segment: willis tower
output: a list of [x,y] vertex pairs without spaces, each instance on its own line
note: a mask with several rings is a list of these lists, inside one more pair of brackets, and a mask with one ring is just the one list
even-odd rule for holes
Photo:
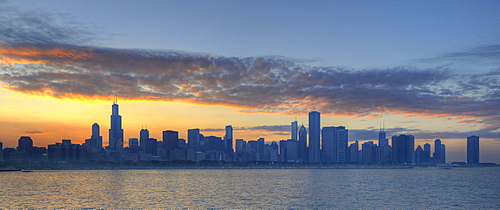
[[117,103],[117,98],[116,95],[112,106],[111,125],[111,129],[109,129],[109,143],[108,150],[111,151],[121,151],[123,148],[123,143],[124,133],[122,127],[122,120],[120,115],[119,114],[119,107]]

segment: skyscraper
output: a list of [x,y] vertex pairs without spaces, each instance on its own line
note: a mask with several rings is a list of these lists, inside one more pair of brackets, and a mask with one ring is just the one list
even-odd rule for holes
[[341,126],[337,127],[324,127],[322,130],[322,141],[321,162],[346,162],[347,157],[346,156],[347,152],[348,130],[344,128],[346,127]]
[[442,146],[441,141],[440,139],[436,139],[434,143],[435,144],[433,158],[434,163],[439,164],[440,164],[444,163],[442,155]]
[[3,160],[3,144],[4,143],[0,142],[0,162],[4,161]]
[[424,146],[422,156],[421,163],[428,163],[430,162],[431,146],[429,143],[428,143],[424,144]]
[[396,163],[405,163],[410,164],[415,163],[414,158],[415,158],[414,151],[415,151],[414,144],[414,136],[412,135],[405,135],[403,134],[399,136],[393,136],[392,139],[392,156],[393,156],[392,160]]
[[320,134],[321,130],[320,123],[320,113],[316,111],[313,111],[309,113],[309,150],[308,148],[309,156],[309,162],[320,162]]
[[202,139],[200,137],[200,129],[196,128],[197,129],[188,129],[188,142],[189,148],[195,149],[193,150],[195,151],[202,151],[201,143]]
[[291,121],[291,139],[296,140],[298,140],[297,133],[298,135],[298,123],[297,121],[293,121],[292,123]]
[[301,162],[306,162],[308,161],[307,150],[307,131],[303,124],[300,128],[299,131],[299,152],[299,158]]
[[379,136],[378,141],[379,146],[384,146],[388,145],[388,139],[386,137],[386,133],[383,127],[381,127],[379,132]]
[[143,129],[140,130],[140,134],[139,137],[140,135],[139,141],[142,152],[145,153],[146,151],[146,142],[148,138],[149,140],[149,132],[148,130],[143,128]]
[[28,136],[21,136],[18,140],[18,145],[17,149],[20,153],[21,152],[29,153],[33,147],[33,140]]
[[171,152],[169,151],[174,150],[179,148],[179,144],[178,133],[177,131],[167,130],[168,131],[163,131],[163,138],[162,140],[163,144],[162,148],[163,147],[168,155]]
[[320,156],[321,162],[336,162],[336,158],[335,157],[336,153],[335,149],[334,134],[335,127],[323,127],[321,131],[321,152]]
[[374,141],[369,141],[362,144],[362,158],[361,162],[366,163],[375,163],[377,158],[376,157],[376,145],[372,142]]
[[349,160],[351,161],[349,162],[360,162],[359,159],[359,144],[357,140],[355,142],[351,144],[349,148],[350,152],[349,151],[350,156]]
[[471,165],[475,165],[479,164],[480,161],[479,160],[480,155],[479,154],[479,136],[472,135],[472,136],[467,137],[467,164]]
[[226,154],[231,155],[232,155],[233,151],[233,127],[231,125],[227,125],[225,128],[225,137],[224,135]]
[[96,123],[95,122],[92,126],[92,132],[91,139],[93,139],[95,145],[93,146],[98,149],[102,149],[102,136],[100,136],[100,126]]
[[119,114],[119,107],[117,103],[117,98],[115,97],[112,107],[112,115],[110,116],[111,120],[111,127],[109,130],[109,143],[108,150],[111,151],[122,151],[123,147],[124,132],[122,128],[122,118]]
[[138,139],[136,138],[129,138],[129,148],[135,148],[139,147]]

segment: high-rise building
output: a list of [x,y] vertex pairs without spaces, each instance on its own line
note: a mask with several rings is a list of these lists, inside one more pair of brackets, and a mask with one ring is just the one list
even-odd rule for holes
[[146,141],[149,137],[149,132],[148,130],[143,128],[143,129],[140,130],[140,135],[139,135],[140,137],[139,138],[141,150],[143,151],[144,154],[146,151]]
[[299,131],[299,154],[299,158],[301,162],[306,162],[308,161],[307,148],[307,131],[303,124],[300,128]]
[[17,150],[20,152],[30,153],[30,152],[33,147],[33,140],[28,136],[21,136],[18,140],[18,145]]
[[299,161],[298,154],[298,141],[293,139],[290,139],[286,141],[286,161],[291,162],[297,162]]
[[0,142],[0,162],[4,161],[3,160],[3,144],[4,143]]
[[431,144],[427,143],[425,145],[424,143],[423,153],[422,153],[420,162],[423,163],[430,163],[431,146]]
[[146,154],[148,155],[157,156],[158,143],[157,139],[153,138],[150,138],[146,139]]
[[162,147],[164,148],[167,154],[169,154],[171,150],[179,149],[180,147],[179,143],[178,132],[177,131],[167,130],[168,131],[163,131],[162,141],[163,143]]
[[422,163],[422,157],[424,152],[423,148],[419,145],[418,145],[415,151],[415,163],[418,164]]
[[109,143],[108,150],[111,151],[122,151],[123,147],[124,132],[122,128],[122,118],[119,114],[119,106],[117,103],[117,99],[116,96],[112,106],[112,115],[110,116],[111,120],[111,127],[109,130]]
[[441,146],[441,158],[442,164],[446,164],[446,146],[447,145],[443,144]]
[[102,136],[100,136],[100,126],[96,123],[95,122],[92,126],[92,133],[90,139],[86,139],[84,146],[100,150],[102,149]]
[[242,139],[236,139],[236,161],[241,162],[245,162],[247,161],[246,142]]
[[225,128],[225,134],[224,138],[225,144],[225,153],[229,155],[232,155],[233,153],[233,127],[231,125],[227,125]]
[[385,128],[380,128],[378,139],[378,145],[380,146],[384,146],[388,145],[388,139],[386,137],[386,133],[384,129]]
[[48,145],[48,160],[53,161],[84,161],[89,160],[89,151],[88,147],[82,147],[81,145],[77,144],[72,144],[70,139],[63,139],[61,143],[51,144],[53,145]]
[[337,127],[323,127],[322,132],[322,141],[321,162],[345,162],[348,158],[346,157],[347,153],[348,144],[347,146],[348,138],[348,130],[341,126]]
[[264,161],[268,161],[275,162],[280,160],[278,153],[278,147],[280,146],[277,146],[276,142],[272,142],[271,144],[265,144],[264,147]]
[[196,128],[197,129],[188,129],[188,142],[189,148],[194,149],[194,151],[202,151],[201,143],[202,139],[200,137],[200,129]]
[[298,135],[297,137],[298,131],[298,123],[297,121],[293,121],[292,123],[291,121],[291,139],[296,140],[298,140]]
[[360,162],[359,159],[359,144],[357,140],[349,146],[350,153],[349,151],[350,159],[349,157],[350,162],[357,163],[355,162]]
[[263,160],[264,156],[265,149],[264,151],[265,139],[263,138],[259,138],[257,141],[257,150],[259,158],[259,160]]
[[480,161],[479,160],[480,155],[479,154],[479,136],[472,135],[472,136],[467,137],[467,164],[471,165],[475,165],[479,164]]
[[320,154],[321,158],[321,162],[336,162],[336,157],[335,159],[336,154],[336,150],[334,137],[335,127],[323,127],[321,131],[321,150]]
[[440,139],[436,139],[434,143],[435,145],[434,147],[433,162],[437,164],[442,164],[444,163],[442,155],[442,146],[441,141]]
[[411,164],[415,163],[414,158],[415,158],[414,151],[415,151],[414,144],[414,136],[412,135],[405,135],[403,134],[399,136],[393,136],[392,139],[392,160],[396,163],[400,163]]
[[316,111],[313,111],[309,113],[309,146],[308,150],[309,156],[309,162],[320,162],[320,134],[321,130],[320,119],[320,113]]
[[139,147],[138,139],[136,138],[129,138],[129,148],[135,148]]
[[377,158],[376,157],[376,148],[377,148],[373,141],[369,141],[362,144],[362,162],[365,163],[375,163]]

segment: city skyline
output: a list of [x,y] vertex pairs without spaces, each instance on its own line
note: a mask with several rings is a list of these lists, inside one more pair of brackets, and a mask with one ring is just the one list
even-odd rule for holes
[[109,104],[117,93],[123,122],[123,141],[139,137],[140,128],[148,128],[151,137],[160,140],[163,130],[179,131],[179,138],[187,139],[187,130],[197,128],[204,134],[223,137],[228,125],[233,125],[233,139],[278,141],[290,139],[290,122],[298,121],[297,127],[303,125],[309,126],[307,114],[315,109],[321,113],[321,126],[345,126],[349,131],[349,145],[356,139],[361,144],[377,140],[380,122],[384,122],[388,137],[403,134],[415,135],[415,145],[433,144],[438,138],[446,145],[447,162],[466,161],[467,136],[480,136],[481,162],[500,162],[499,64],[498,60],[499,4],[495,1],[468,2],[464,1],[419,2],[368,2],[361,4],[349,1],[279,2],[264,2],[197,1],[189,3],[179,1],[157,2],[126,1],[118,5],[111,2],[45,1],[0,1],[0,130],[3,147],[14,147],[19,136],[31,136],[40,147],[67,139],[80,144],[89,138],[91,125],[97,122],[101,127],[102,144],[108,145]]
[[[86,139],[84,144],[73,144],[72,139],[62,139],[60,143],[51,144],[46,147],[36,147],[30,136],[21,136],[18,140],[18,146],[14,148],[6,148],[8,161],[30,160],[41,161],[111,161],[115,162],[130,161],[134,162],[152,160],[173,161],[184,160],[198,162],[207,160],[212,161],[245,162],[259,161],[278,162],[357,164],[395,164],[431,166],[437,166],[449,164],[446,160],[446,145],[441,143],[440,139],[435,139],[433,153],[429,143],[424,144],[424,149],[419,145],[415,146],[415,136],[403,134],[392,136],[392,144],[388,145],[385,128],[381,125],[378,135],[378,145],[371,141],[364,142],[360,150],[358,139],[349,145],[348,130],[344,126],[332,127],[321,127],[321,114],[316,111],[309,112],[309,136],[303,124],[298,132],[298,121],[292,121],[290,127],[290,140],[279,140],[279,147],[275,140],[266,144],[264,138],[260,138],[256,141],[240,139],[233,140],[233,125],[226,125],[224,137],[210,136],[203,135],[198,128],[187,130],[187,140],[179,138],[178,131],[166,130],[162,132],[162,141],[150,137],[148,129],[141,128],[138,138],[128,138],[128,147],[124,148],[123,131],[117,96],[115,95],[111,110],[109,136],[108,146],[103,147],[100,132],[100,126],[96,123],[92,124],[90,139]],[[479,137],[474,135],[467,138],[467,165],[478,166],[480,157]],[[0,160],[4,160],[3,150],[3,143],[0,141]],[[466,163],[453,160],[452,164],[461,165]]]

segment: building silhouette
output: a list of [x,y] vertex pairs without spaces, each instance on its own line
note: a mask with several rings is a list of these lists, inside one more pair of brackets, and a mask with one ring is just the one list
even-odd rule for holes
[[291,139],[296,140],[298,140],[298,123],[297,121],[293,121],[292,123],[291,121]]
[[366,163],[373,163],[377,162],[377,158],[376,154],[377,150],[377,146],[373,141],[369,141],[362,144],[362,155],[361,162]]
[[29,153],[33,147],[33,140],[28,136],[21,136],[18,140],[18,145],[17,149],[19,153],[20,152]]
[[472,135],[472,136],[467,137],[467,164],[472,165],[477,165],[480,163],[479,156],[480,158],[479,147],[479,136]]
[[434,142],[434,146],[433,161],[434,162],[438,164],[442,163],[441,162],[441,151],[442,153],[441,146],[441,141],[440,139],[436,139]]
[[402,163],[411,164],[415,163],[414,158],[415,158],[414,151],[414,136],[412,135],[406,135],[402,134],[402,135],[392,137],[392,160],[396,163]]
[[301,162],[308,162],[307,143],[307,131],[304,125],[301,125],[298,135],[299,145],[299,158]]
[[3,162],[4,158],[3,160],[3,144],[0,140],[0,162]]
[[188,129],[188,133],[187,137],[189,148],[193,149],[196,151],[202,151],[202,147],[201,145],[202,139],[200,135],[200,129],[196,128],[197,129]]
[[72,144],[70,139],[63,139],[61,143],[51,144],[53,145],[48,145],[48,159],[51,161],[84,161],[89,160],[90,155],[89,154],[89,148],[81,146],[82,145],[76,144]]
[[349,146],[349,162],[356,163],[360,162],[359,157],[359,144],[357,140]]
[[96,150],[101,150],[102,148],[102,136],[100,136],[100,126],[96,123],[95,122],[92,126],[92,133],[90,139],[86,139],[84,145],[84,146],[95,149]]
[[177,131],[167,130],[162,132],[162,138],[163,144],[162,146],[165,150],[167,155],[169,155],[170,151],[177,149],[180,149],[178,134],[178,132]]
[[387,146],[388,144],[388,139],[386,137],[386,133],[383,127],[381,127],[379,132],[378,139],[378,145],[381,146]]
[[149,137],[149,133],[148,129],[146,129],[142,128],[140,131],[139,137],[139,141],[142,152],[145,154],[146,150],[146,141]]
[[313,111],[309,113],[309,140],[308,149],[309,157],[308,161],[311,162],[320,162],[320,134],[321,130],[320,119],[320,113],[316,111]]
[[119,114],[119,106],[117,103],[117,99],[116,96],[112,106],[112,115],[110,116],[111,120],[111,125],[109,131],[109,143],[108,150],[111,151],[116,151],[121,152],[123,148],[124,132],[122,128],[122,118]]
[[233,127],[231,125],[227,125],[225,128],[225,134],[224,138],[225,144],[225,150],[226,154],[231,155],[232,155],[233,151]]
[[337,127],[322,127],[322,139],[321,162],[346,162],[347,156],[346,158],[348,145],[347,146],[348,138],[348,130],[341,126]]

